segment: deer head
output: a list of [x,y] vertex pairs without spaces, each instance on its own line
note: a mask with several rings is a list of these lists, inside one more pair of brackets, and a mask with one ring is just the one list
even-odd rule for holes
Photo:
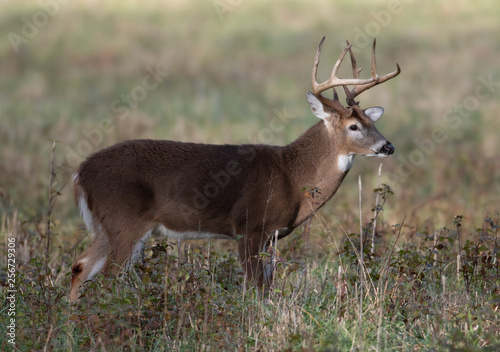
[[[367,79],[360,79],[359,74],[362,69],[358,68],[356,60],[351,49],[352,46],[348,42],[346,47],[335,64],[330,78],[322,83],[318,83],[316,79],[320,54],[325,37],[323,37],[317,50],[312,71],[312,86],[313,92],[308,92],[308,100],[314,114],[323,120],[332,138],[335,142],[336,148],[339,155],[339,167],[346,169],[350,167],[354,155],[385,157],[394,152],[394,147],[376,128],[374,123],[381,117],[384,111],[383,107],[373,107],[362,110],[355,98],[364,91],[397,76],[401,71],[397,64],[397,70],[381,77],[377,75],[375,52],[376,40],[373,41],[371,68],[371,77]],[[336,74],[348,50],[349,51],[353,74],[353,79],[341,79]],[[346,96],[347,107],[340,103],[335,87],[343,86]],[[321,93],[331,88],[333,92],[333,99],[325,98]],[[347,88],[352,85],[352,89]]]

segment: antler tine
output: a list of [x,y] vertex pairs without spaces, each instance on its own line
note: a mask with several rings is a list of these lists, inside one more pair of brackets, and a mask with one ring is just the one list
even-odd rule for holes
[[376,43],[376,38],[374,38],[372,47],[371,66],[371,77],[376,79],[377,78],[376,67],[376,57],[375,53]]
[[359,79],[359,74],[362,70],[362,68],[360,68],[358,69],[356,60],[352,51],[352,45],[346,39],[346,42],[349,48],[350,58],[351,58],[351,62],[353,73],[353,78]]
[[[359,68],[357,66],[357,62],[354,55],[352,51],[352,45],[346,39],[346,42],[349,48],[349,52],[350,56],[352,69],[353,73],[353,78],[359,78],[359,74],[362,70],[362,68],[357,69]],[[343,88],[345,92],[347,98],[346,98],[349,104],[350,91],[344,84]]]
[[349,46],[345,48],[339,57],[339,58],[336,62],[332,70],[332,72],[329,80],[325,82],[331,82],[336,79],[339,80],[339,79],[337,76],[337,72],[347,52],[347,51],[351,49],[351,45],[349,45]]
[[[376,57],[375,53],[376,43],[376,39],[374,39],[372,47],[371,66],[371,78],[373,81],[367,84],[359,84],[354,86],[350,92],[347,88],[344,88],[347,96],[346,100],[349,106],[358,105],[358,102],[355,101],[354,98],[361,93],[373,87],[397,76],[401,71],[399,64],[397,64],[397,70],[381,77],[377,75],[376,68]],[[355,70],[354,66],[356,62],[352,53],[350,50],[351,60],[353,63],[353,71]],[[360,72],[361,70],[357,71]]]
[[317,70],[319,63],[319,59],[322,48],[325,38],[325,36],[324,35],[322,39],[320,42],[316,53],[312,71],[312,84],[313,92],[316,96],[316,90],[318,85],[316,80],[317,74]]
[[334,87],[332,87],[334,100],[338,101],[339,100],[337,92]]

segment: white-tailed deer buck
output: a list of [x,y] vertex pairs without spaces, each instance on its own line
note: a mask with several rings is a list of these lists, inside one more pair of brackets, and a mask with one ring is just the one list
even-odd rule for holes
[[[107,148],[94,154],[81,164],[74,180],[74,196],[88,230],[94,233],[93,244],[73,263],[70,301],[76,301],[81,284],[103,269],[116,274],[123,268],[128,268],[140,255],[145,240],[156,227],[172,239],[188,239],[219,238],[237,240],[241,262],[249,281],[261,287],[267,283],[259,253],[277,230],[280,238],[289,234],[299,225],[310,217],[334,195],[351,167],[355,155],[386,157],[394,152],[394,147],[373,125],[383,114],[383,107],[374,107],[362,110],[354,99],[362,92],[399,75],[400,69],[381,77],[376,74],[375,40],[372,51],[371,78],[360,80],[358,67],[349,43],[335,64],[330,78],[319,85],[316,81],[316,75],[323,38],[316,53],[312,71],[312,92],[307,95],[313,113],[321,120],[310,128],[296,140],[287,146],[253,145],[209,145],[160,140],[131,140]],[[348,50],[350,54],[353,74],[352,80],[337,77],[338,69]],[[347,97],[347,106],[342,105],[335,90],[338,85],[343,87]],[[325,98],[321,92],[333,88],[333,99]],[[316,192],[304,192],[312,187]]]

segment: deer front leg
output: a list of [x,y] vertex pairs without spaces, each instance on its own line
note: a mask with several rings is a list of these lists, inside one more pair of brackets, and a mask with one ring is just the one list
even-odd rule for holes
[[251,236],[244,236],[239,240],[238,245],[239,254],[241,263],[249,286],[256,285],[259,290],[263,289],[266,284],[267,287],[267,282],[264,282],[264,274],[262,258],[260,256],[260,252],[264,244],[264,240],[263,242],[259,235],[254,238]]

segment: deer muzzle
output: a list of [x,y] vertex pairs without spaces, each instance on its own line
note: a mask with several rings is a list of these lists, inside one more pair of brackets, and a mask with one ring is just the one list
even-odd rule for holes
[[383,145],[380,151],[380,153],[383,153],[389,155],[393,154],[395,149],[393,145],[389,141],[384,145]]

